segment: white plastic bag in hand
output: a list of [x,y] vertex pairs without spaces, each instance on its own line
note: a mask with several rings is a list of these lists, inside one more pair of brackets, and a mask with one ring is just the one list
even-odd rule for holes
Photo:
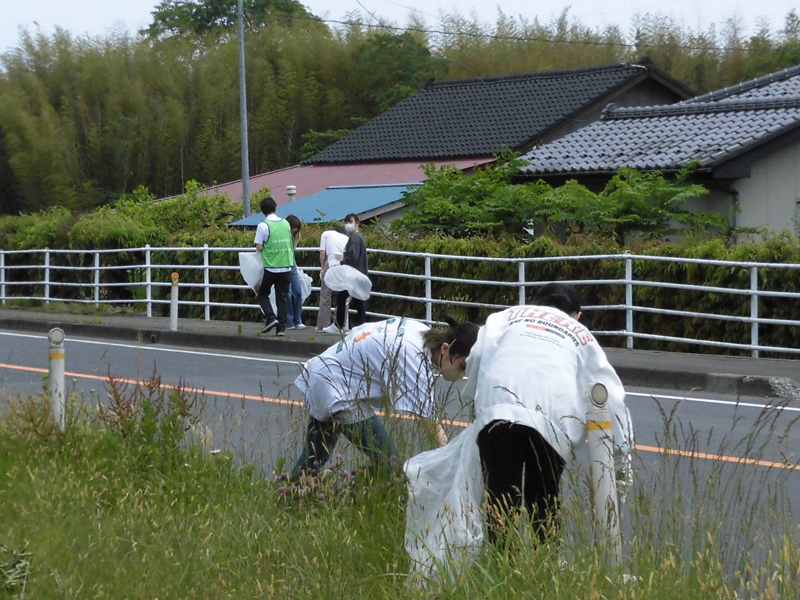
[[351,297],[361,300],[366,300],[370,297],[372,284],[370,279],[365,275],[356,269],[350,266],[340,264],[329,268],[324,277],[324,281],[329,288],[334,291],[347,291]]
[[257,294],[263,277],[263,265],[261,253],[252,252],[242,252],[238,253],[239,258],[240,272],[247,285]]
[[312,289],[312,278],[308,275],[300,268],[298,268],[298,271],[301,283],[301,293],[302,303],[305,303],[305,301],[311,293]]

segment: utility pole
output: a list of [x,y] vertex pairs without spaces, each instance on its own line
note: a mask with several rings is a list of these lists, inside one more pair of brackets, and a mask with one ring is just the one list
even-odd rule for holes
[[240,116],[242,167],[242,191],[243,217],[246,218],[251,215],[249,181],[249,161],[248,138],[247,115],[247,101],[245,67],[244,31],[243,0],[238,0],[238,27],[239,49],[239,72],[240,94]]

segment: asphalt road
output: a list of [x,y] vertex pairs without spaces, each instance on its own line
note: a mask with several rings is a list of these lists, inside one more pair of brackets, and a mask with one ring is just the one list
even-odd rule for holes
[[[769,400],[693,392],[630,388],[627,400],[632,416],[636,438],[637,489],[650,490],[655,497],[672,495],[677,489],[688,501],[687,510],[691,511],[692,499],[713,495],[728,513],[726,522],[736,547],[742,538],[741,526],[763,531],[769,524],[761,523],[755,514],[763,509],[765,520],[771,517],[764,500],[795,503],[800,495],[800,424],[800,408],[794,406],[768,407]],[[90,404],[107,401],[110,375],[122,385],[159,375],[164,386],[196,388],[205,403],[203,434],[209,448],[233,452],[238,459],[254,464],[269,475],[281,460],[291,462],[298,451],[306,416],[296,390],[290,385],[301,367],[295,358],[239,352],[212,351],[72,337],[66,343],[67,385],[79,397]],[[28,396],[43,392],[43,379],[48,367],[48,343],[46,335],[0,331],[0,409],[16,396]],[[469,407],[460,404],[457,386],[442,387],[437,391],[448,399],[445,411],[451,436],[469,419]],[[394,436],[408,454],[428,447],[413,430],[413,423],[398,418],[389,424]],[[343,444],[344,460],[357,460],[357,456]],[[585,462],[585,450],[578,455]]]

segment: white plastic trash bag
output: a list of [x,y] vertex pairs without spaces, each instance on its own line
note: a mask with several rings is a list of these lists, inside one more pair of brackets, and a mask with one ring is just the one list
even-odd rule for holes
[[262,257],[259,252],[242,252],[238,253],[239,258],[240,272],[247,285],[257,294],[263,277],[263,268]]
[[446,446],[419,454],[405,462],[404,469],[408,482],[408,496],[406,510],[405,548],[409,556],[411,578],[433,581],[452,578],[472,564],[480,552],[483,541],[483,501],[484,487],[477,440],[478,427],[472,425],[451,440]]
[[311,293],[312,289],[312,278],[303,271],[302,269],[298,268],[299,277],[300,277],[302,291],[301,294],[302,299],[302,303],[304,303]]
[[329,288],[334,291],[347,291],[351,297],[361,300],[366,300],[370,297],[372,284],[370,279],[365,275],[356,269],[350,266],[340,264],[329,268],[324,277],[324,281]]

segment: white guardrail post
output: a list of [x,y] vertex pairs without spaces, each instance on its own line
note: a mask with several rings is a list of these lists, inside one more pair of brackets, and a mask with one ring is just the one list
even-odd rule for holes
[[179,277],[178,273],[174,272],[171,275],[171,289],[170,312],[170,331],[178,331],[178,301],[179,281]]
[[0,250],[0,299],[3,305],[7,304],[6,303],[6,280],[5,257],[5,251]]
[[204,317],[206,321],[210,321],[210,289],[209,248],[208,244],[204,244],[203,249],[204,296]]
[[594,514],[595,534],[595,542],[602,552],[606,552],[606,560],[609,567],[615,568],[621,564],[621,543],[616,486],[611,417],[607,404],[608,391],[602,383],[594,383],[587,391],[589,406],[587,413],[587,436],[590,458],[590,489]]
[[750,301],[750,315],[753,320],[750,325],[751,335],[751,344],[753,348],[751,352],[752,357],[759,358],[759,351],[756,349],[759,344],[759,324],[757,320],[759,313],[758,278],[758,267],[750,267],[750,288],[751,292]]
[[526,299],[525,276],[526,278],[525,261],[520,260],[518,264],[518,279],[519,287],[518,302],[520,306],[524,306],[526,303]]
[[629,256],[630,252],[626,252],[625,263],[625,300],[626,310],[625,308],[626,322],[625,328],[627,333],[626,340],[626,348],[633,349],[634,345],[634,338],[631,334],[633,333],[633,283],[632,285],[633,273],[632,258]]
[[425,287],[425,298],[426,322],[432,322],[433,318],[432,313],[432,294],[431,271],[431,257],[426,253],[424,257]]
[[44,248],[44,263],[43,267],[44,271],[44,275],[43,279],[44,283],[44,300],[46,305],[50,305],[50,253],[49,248]]
[[94,288],[93,292],[94,304],[95,306],[99,306],[100,294],[100,253],[96,251],[94,253]]
[[146,298],[146,311],[148,319],[152,317],[152,284],[151,261],[151,251],[150,246],[148,243],[145,247],[145,276]]
[[65,398],[65,354],[64,341],[65,335],[63,330],[59,328],[52,328],[47,335],[50,343],[49,352],[49,382],[51,405],[51,409],[54,420],[62,432],[64,432],[66,423]]

